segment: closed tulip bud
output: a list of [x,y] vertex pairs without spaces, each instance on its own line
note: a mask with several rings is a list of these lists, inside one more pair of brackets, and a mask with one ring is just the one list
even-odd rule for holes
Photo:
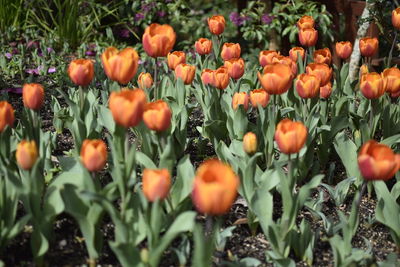
[[142,178],[143,192],[146,198],[150,202],[155,202],[158,198],[158,200],[162,200],[166,198],[169,192],[171,185],[171,179],[169,171],[166,169],[144,169]]
[[306,69],[306,73],[314,75],[320,78],[321,82],[320,81],[320,86],[323,86],[330,82],[332,75],[333,72],[331,66],[330,68],[327,64],[321,63],[311,63],[307,65]]
[[382,96],[385,92],[385,85],[384,80],[381,75],[375,72],[371,72],[373,73],[369,73],[365,74],[361,77],[360,88],[361,91],[364,96],[369,99],[376,99]]
[[332,85],[330,81],[329,83],[328,83],[320,88],[320,97],[325,99],[329,98],[332,92]]
[[70,78],[73,83],[79,86],[83,86],[84,87],[89,85],[93,79],[94,75],[94,65],[91,59],[77,59],[70,62],[68,69],[68,74]]
[[114,47],[108,47],[103,53],[101,57],[104,70],[109,79],[119,82],[121,84],[127,84],[135,75],[138,69],[138,65],[139,57],[135,49],[131,48],[126,48],[120,51]]
[[274,63],[276,64],[268,65],[264,68],[262,73],[258,72],[258,78],[262,86],[268,93],[273,95],[282,94],[286,92],[292,85],[293,78],[291,69],[288,65],[279,63]]
[[235,58],[240,58],[241,52],[241,48],[239,44],[237,43],[224,43],[222,48],[221,55],[222,59],[225,61]]
[[147,54],[151,57],[165,57],[172,49],[175,43],[176,39],[176,34],[174,30],[170,25],[166,24],[161,25],[156,23],[153,23],[146,28],[142,38],[143,48]]
[[198,54],[203,55],[210,54],[212,49],[212,41],[206,38],[199,38],[195,43],[195,49]]
[[150,73],[145,73],[143,72],[139,74],[138,81],[139,88],[145,90],[143,89],[148,89],[152,87],[153,83],[153,79]]
[[181,63],[183,64],[179,64],[175,69],[175,74],[176,78],[181,78],[185,85],[191,84],[194,78],[195,74],[195,66],[190,65]]
[[297,25],[299,29],[310,29],[314,28],[315,20],[310,16],[305,15],[298,20]]
[[395,93],[400,91],[400,71],[398,68],[394,67],[393,68],[389,68],[384,70],[382,74],[383,79],[386,86],[386,91],[391,94],[395,94]]
[[249,98],[246,92],[239,92],[234,94],[232,100],[232,106],[235,111],[237,109],[239,105],[243,105],[244,110],[247,110],[248,108]]
[[391,179],[400,168],[400,155],[394,153],[392,149],[388,146],[384,144],[379,143],[374,140],[370,140],[362,146],[358,155],[358,165],[361,173],[365,180],[369,181],[372,180],[381,180],[385,181]]
[[396,8],[396,9],[392,11],[392,24],[396,29],[400,29],[400,7]]
[[38,152],[37,147],[35,141],[31,140],[33,141],[22,140],[17,146],[16,154],[16,158],[17,162],[20,167],[21,168],[25,170],[29,170],[32,168],[36,161],[38,157]]
[[343,41],[341,42],[337,42],[335,46],[337,55],[342,59],[344,60],[350,57],[353,49],[351,42],[347,41]]
[[364,64],[362,65],[361,66],[359,72],[359,80],[361,80],[361,79],[364,74],[368,74],[369,72],[368,65]]
[[295,85],[297,91],[300,97],[305,98],[313,98],[318,96],[319,95],[320,87],[320,78],[317,76],[311,74],[307,74],[303,73],[298,76]]
[[260,51],[259,56],[259,62],[262,67],[264,67],[273,63],[272,61],[274,57],[278,56],[279,54],[279,52],[267,50],[262,50],[264,51]]
[[177,66],[182,63],[186,63],[186,55],[184,52],[180,51],[175,51],[173,52],[168,54],[167,58],[168,66],[171,70],[175,70],[176,66]]
[[239,59],[231,59],[224,62],[224,68],[225,66],[228,70],[228,73],[230,77],[234,79],[238,79],[242,77],[244,73],[245,68],[245,64],[243,59],[241,58],[237,58]]
[[298,55],[300,55],[300,56],[304,61],[305,55],[305,50],[301,47],[294,47],[292,48],[291,48],[289,52],[289,57],[293,60],[291,61],[297,62],[298,60]]
[[99,171],[103,169],[106,163],[107,159],[107,149],[106,145],[102,140],[98,139],[93,140],[85,139],[82,144],[81,150],[80,154],[82,163],[87,170],[91,172],[95,172]]
[[[207,84],[213,85],[215,83],[214,80],[214,72],[216,71],[209,69],[204,69],[201,74],[201,79],[204,85],[209,85]],[[228,78],[229,80],[229,77]]]
[[258,147],[257,141],[257,137],[253,132],[249,132],[245,134],[243,138],[243,149],[246,153],[250,155],[254,154],[257,150],[257,145]]
[[291,154],[298,153],[305,143],[307,138],[307,129],[302,122],[294,122],[289,119],[284,119],[278,123],[275,133],[275,139],[279,148],[281,152],[287,154]]
[[109,106],[114,119],[117,124],[126,128],[133,127],[140,123],[142,119],[143,110],[146,103],[146,96],[143,90],[139,89],[132,90],[124,89],[118,92],[114,91],[110,94],[109,102]]
[[323,48],[325,49],[320,49],[315,51],[313,57],[315,63],[326,63],[324,64],[330,65],[332,60],[332,56],[330,51],[329,48]]
[[14,114],[14,110],[12,106],[6,101],[0,101],[0,133],[3,132],[6,126],[12,127],[14,123],[15,118]]
[[273,58],[272,59],[272,64],[277,63],[281,63],[287,65],[291,68],[291,71],[292,77],[296,77],[297,73],[297,66],[296,62],[292,61],[293,60],[289,57],[287,57],[279,55]]
[[23,100],[24,106],[30,109],[34,110],[38,110],[42,107],[44,100],[44,89],[42,85],[35,83],[32,83],[28,84],[24,84],[22,91],[23,95]]
[[229,76],[228,69],[225,67],[221,67],[214,71],[214,82],[213,86],[221,90],[225,89],[228,86],[229,82]]
[[312,28],[308,29],[300,29],[299,32],[299,40],[302,46],[310,47],[315,46],[316,42],[317,44],[318,36],[318,31]]
[[197,170],[193,185],[192,198],[194,205],[199,212],[211,215],[221,215],[229,211],[230,208],[236,198],[239,185],[239,179],[230,166],[223,163],[217,159],[211,159],[202,163]]
[[208,18],[208,24],[210,32],[215,35],[219,35],[223,33],[225,28],[225,23],[226,25],[225,18],[221,15],[215,15],[210,18]]
[[171,110],[166,102],[162,100],[158,100],[150,103],[146,103],[143,115],[143,120],[147,127],[152,130],[159,132],[167,130],[170,127],[172,114]]
[[265,108],[269,102],[270,97],[266,90],[264,89],[256,89],[251,91],[250,92],[250,96],[249,96],[251,104],[252,104],[253,108],[257,108],[258,106],[259,105]]
[[377,38],[365,37],[360,39],[359,46],[361,55],[365,57],[371,57],[378,51],[379,43],[379,42]]

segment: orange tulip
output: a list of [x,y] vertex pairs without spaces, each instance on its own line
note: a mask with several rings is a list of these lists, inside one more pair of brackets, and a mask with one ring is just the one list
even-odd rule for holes
[[318,31],[312,28],[308,29],[308,28],[306,29],[300,29],[299,32],[299,40],[302,46],[310,47],[315,46],[316,42],[317,44],[318,36]]
[[182,63],[186,63],[186,55],[184,52],[180,51],[175,51],[173,52],[168,54],[167,58],[168,66],[171,70],[175,70],[176,66]]
[[153,79],[150,73],[145,73],[143,72],[139,74],[138,81],[139,88],[145,90],[143,89],[148,89],[152,87],[153,83]]
[[320,89],[320,78],[317,76],[310,74],[303,73],[298,76],[295,85],[297,91],[300,97],[305,98],[313,98],[318,96]]
[[242,77],[244,73],[245,68],[245,64],[243,59],[241,58],[235,59],[237,58],[233,58],[224,62],[224,68],[225,66],[228,70],[228,73],[230,77],[234,79],[238,79]]
[[385,92],[385,85],[384,80],[381,75],[375,72],[365,74],[361,77],[360,88],[361,91],[364,96],[369,99],[376,99],[382,96]]
[[332,92],[332,85],[330,81],[329,83],[328,83],[320,88],[320,97],[325,99],[329,98]]
[[306,16],[301,17],[297,23],[297,25],[299,29],[310,29],[314,28],[315,20],[310,16],[304,15]]
[[330,65],[332,60],[332,56],[330,51],[329,48],[323,48],[325,49],[320,49],[315,51],[313,56],[315,64],[316,63],[324,63],[328,65]]
[[0,101],[0,133],[3,132],[3,131],[7,125],[10,127],[12,127],[14,123],[15,118],[14,114],[14,110],[12,106],[6,101]]
[[267,65],[263,70],[261,75],[258,71],[258,78],[263,88],[270,94],[276,95],[277,94],[283,94],[291,87],[293,79],[292,74],[291,68],[287,65],[279,63],[276,63],[271,65]]
[[24,106],[30,109],[34,110],[38,110],[42,107],[44,100],[44,89],[42,85],[35,83],[32,83],[28,84],[24,84],[22,92],[23,94],[23,100]]
[[291,68],[292,77],[296,77],[297,73],[297,66],[296,62],[292,61],[293,60],[289,57],[287,57],[279,55],[272,58],[272,63],[281,63],[287,65]]
[[270,97],[266,90],[262,89],[256,89],[251,91],[250,92],[250,96],[249,96],[251,104],[252,104],[253,108],[257,108],[258,106],[259,105],[263,107],[264,108],[266,107],[269,101]]
[[70,62],[68,69],[68,74],[70,78],[73,83],[79,86],[83,86],[84,87],[89,85],[93,79],[94,75],[94,65],[91,59],[77,59]]
[[145,106],[143,116],[143,120],[147,127],[152,130],[159,132],[167,130],[170,127],[172,114],[171,110],[166,102],[162,100],[158,100],[156,101],[151,103],[147,103]]
[[143,90],[139,89],[132,90],[124,89],[118,92],[114,91],[110,94],[109,102],[109,106],[115,122],[120,125],[126,128],[135,126],[141,122],[142,118],[143,110],[146,103],[146,96]]
[[163,57],[167,56],[168,52],[172,50],[176,40],[176,34],[174,30],[170,25],[166,24],[161,25],[156,23],[153,23],[146,28],[142,38],[143,48],[147,54],[151,57]]
[[109,79],[119,82],[121,84],[127,84],[135,75],[138,69],[138,65],[139,57],[135,49],[131,48],[126,48],[120,51],[114,47],[108,47],[103,53],[101,57],[104,70]]
[[209,54],[211,53],[212,45],[212,41],[206,38],[199,38],[195,43],[195,49],[198,54],[202,55]]
[[224,43],[222,48],[221,55],[221,56],[224,61],[234,58],[240,58],[241,52],[241,48],[239,44],[237,43]]
[[232,100],[232,106],[235,111],[237,109],[239,105],[243,105],[244,110],[247,110],[248,108],[249,98],[246,92],[239,92],[234,94]]
[[342,59],[344,59],[344,60],[350,57],[353,49],[351,42],[347,41],[343,41],[341,42],[337,42],[335,46],[337,55]]
[[360,51],[362,56],[368,57],[372,57],[378,50],[379,44],[379,42],[377,38],[365,37],[363,38],[361,38],[359,44]]
[[267,50],[262,50],[264,51],[260,51],[259,56],[259,62],[262,67],[265,67],[267,65],[273,64],[272,63],[273,58],[279,55],[279,52]]
[[87,139],[85,139],[82,144],[81,150],[80,154],[82,163],[87,170],[91,172],[95,172],[99,171],[103,169],[106,163],[107,159],[107,149],[106,145],[102,140],[98,139],[91,140]]
[[214,82],[212,85],[217,88],[221,90],[225,89],[229,84],[229,76],[228,69],[225,67],[221,67],[214,71],[214,76],[213,80]]
[[293,62],[297,63],[298,59],[298,56],[299,54],[304,61],[305,55],[305,50],[301,47],[294,47],[292,48],[291,48],[289,52],[289,56],[292,60]]
[[383,79],[386,86],[386,91],[391,94],[394,94],[400,91],[400,71],[398,68],[394,67],[393,68],[389,68],[384,70],[382,74]]
[[358,165],[362,175],[366,181],[373,180],[383,180],[385,181],[391,179],[400,168],[400,154],[395,154],[390,147],[384,144],[380,144],[374,140],[370,140],[362,146],[358,155]]
[[[214,72],[216,71],[209,69],[204,69],[201,74],[201,79],[204,85],[210,84],[213,85],[215,83],[214,78]],[[229,75],[228,77],[228,83],[229,81]]]
[[185,85],[191,84],[194,78],[195,74],[195,66],[190,65],[182,63],[183,64],[179,64],[175,69],[175,74],[176,78],[181,78]]
[[197,170],[192,193],[192,199],[195,206],[199,212],[211,215],[221,215],[227,212],[236,198],[239,185],[239,179],[230,166],[223,163],[217,159],[210,159],[202,163]]
[[361,65],[361,66],[359,70],[359,80],[361,80],[361,79],[364,74],[368,74],[369,72],[368,65],[365,64]]
[[17,146],[16,154],[16,158],[17,162],[20,167],[21,168],[25,170],[29,170],[32,168],[36,161],[38,157],[38,150],[35,141],[31,140],[33,141],[22,140]]
[[400,29],[400,7],[396,8],[396,9],[392,11],[392,24],[396,29]]
[[171,185],[171,179],[169,171],[166,169],[144,169],[143,174],[142,180],[143,188],[143,192],[146,198],[150,202],[154,202],[158,199],[161,200],[166,198],[169,192]]
[[243,149],[246,153],[250,155],[255,153],[257,150],[257,145],[258,147],[257,141],[257,137],[253,132],[249,132],[245,134],[243,138]]
[[277,126],[275,133],[275,139],[279,148],[282,153],[289,154],[298,153],[305,143],[307,138],[307,129],[303,123],[291,121],[291,120],[286,118],[280,121]]
[[314,75],[320,78],[321,81],[320,84],[322,86],[326,85],[331,79],[332,77],[332,68],[330,68],[327,64],[321,63],[311,63],[307,65],[306,69],[306,73]]
[[221,15],[215,15],[210,18],[208,18],[208,24],[210,32],[215,35],[219,35],[223,33],[225,28],[225,23],[226,25],[225,18]]

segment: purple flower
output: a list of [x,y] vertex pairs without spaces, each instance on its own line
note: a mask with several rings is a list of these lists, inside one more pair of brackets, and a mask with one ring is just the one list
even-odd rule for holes
[[12,58],[12,54],[10,53],[5,53],[5,56],[7,59],[11,59]]
[[232,23],[233,23],[237,26],[239,26],[243,25],[245,21],[249,20],[250,18],[246,16],[242,16],[237,12],[232,12],[229,16],[230,19]]
[[144,17],[144,14],[140,13],[136,13],[138,14],[135,14],[135,21],[139,21],[143,19],[144,19],[145,15]]
[[47,53],[49,53],[49,54],[55,51],[54,50],[54,49],[50,47],[47,47]]
[[15,88],[6,88],[1,91],[4,91],[8,93],[22,94],[22,87],[19,87]]
[[163,11],[158,11],[157,14],[159,17],[164,17],[166,14],[166,12],[162,10]]
[[48,73],[55,73],[56,72],[56,68],[55,67],[51,67],[48,69]]
[[88,56],[95,56],[96,55],[96,51],[91,50],[87,50],[85,54]]
[[267,13],[265,13],[261,18],[262,23],[264,24],[268,24],[272,23],[272,21],[274,18],[274,16],[272,16]]

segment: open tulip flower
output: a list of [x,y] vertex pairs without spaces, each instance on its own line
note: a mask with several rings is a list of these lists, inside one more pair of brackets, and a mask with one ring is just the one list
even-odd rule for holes
[[106,163],[107,159],[107,149],[106,145],[101,139],[91,140],[87,139],[83,141],[80,154],[81,156],[81,160],[86,169],[91,172],[95,172],[99,171],[103,169]]
[[361,38],[359,44],[360,51],[362,56],[367,57],[371,57],[377,53],[379,46],[379,42],[377,38],[365,37],[363,38]]
[[150,73],[145,73],[143,72],[139,74],[138,78],[138,82],[139,88],[143,90],[152,88],[153,83],[153,79]]
[[186,55],[184,52],[180,51],[175,51],[171,53],[168,53],[167,58],[168,66],[171,70],[175,70],[176,66],[177,66],[182,63],[186,63]]
[[151,57],[166,57],[168,53],[172,50],[176,40],[176,34],[174,30],[170,25],[166,24],[162,25],[155,23],[153,23],[145,29],[142,39],[143,47],[146,53]]
[[278,56],[279,54],[280,53],[276,51],[264,50],[259,52],[259,62],[262,67],[264,67],[273,63],[272,61],[274,57]]
[[195,66],[187,64],[181,63],[175,69],[175,75],[177,79],[179,78],[187,85],[191,84],[194,78],[195,74],[195,70],[196,70]]
[[224,62],[224,66],[228,69],[229,76],[234,79],[236,80],[242,77],[244,73],[245,69],[245,64],[243,59],[241,58],[237,58],[239,59],[233,58],[235,59],[231,59]]
[[297,62],[298,60],[298,55],[300,55],[300,56],[304,61],[305,57],[305,50],[301,47],[294,47],[292,48],[291,48],[289,52],[289,56],[292,60],[293,62]]
[[94,75],[94,65],[91,59],[76,59],[70,62],[68,69],[68,74],[72,82],[77,85],[85,87],[89,85],[93,79]]
[[332,92],[332,83],[330,82],[325,85],[321,87],[320,88],[320,97],[325,99],[329,98]]
[[13,127],[14,121],[15,120],[14,111],[13,107],[6,101],[0,101],[0,133],[3,132],[6,126]]
[[222,48],[221,55],[222,59],[225,61],[235,58],[240,58],[241,52],[241,48],[239,44],[237,43],[224,43]]
[[206,38],[199,38],[195,43],[195,48],[196,52],[200,55],[204,55],[209,54],[211,53],[212,47],[213,46],[212,41]]
[[219,35],[223,33],[225,28],[225,23],[226,25],[225,18],[221,15],[215,15],[207,19],[209,29],[211,33],[215,35]]
[[262,86],[269,94],[273,95],[282,94],[286,92],[292,85],[293,78],[291,69],[288,65],[280,63],[274,63],[276,64],[268,65],[264,68],[262,73],[258,73],[258,78]]
[[323,48],[325,49],[320,49],[315,51],[313,56],[314,58],[314,62],[317,63],[324,63],[328,65],[330,65],[332,61],[332,56],[330,51],[329,48]]
[[312,47],[316,45],[318,38],[318,31],[313,28],[306,28],[304,29],[300,29],[299,32],[299,40],[302,46],[308,47]]
[[384,80],[384,83],[386,87],[386,92],[388,92],[390,94],[395,94],[399,92],[400,90],[400,71],[398,68],[394,67],[392,68],[385,69],[382,73],[382,76]]
[[314,28],[315,22],[313,18],[310,16],[306,15],[302,17],[301,17],[297,23],[298,28],[301,29],[310,29]]
[[264,108],[266,107],[269,102],[270,98],[270,97],[268,93],[265,89],[256,89],[251,91],[250,90],[250,94],[249,98],[253,108],[257,108],[258,104],[259,105]]
[[291,68],[292,76],[292,77],[296,77],[297,73],[297,65],[295,61],[294,61],[289,57],[279,55],[272,58],[272,64],[277,63],[281,63],[287,65]]
[[121,84],[127,84],[135,75],[138,69],[138,65],[139,57],[135,49],[131,48],[126,48],[120,51],[114,47],[108,47],[103,53],[101,57],[104,70],[106,74],[111,80],[119,82]]
[[381,75],[377,73],[373,72],[365,74],[361,77],[360,88],[361,91],[364,96],[369,99],[376,99],[382,96],[385,92],[385,82]]
[[221,90],[224,90],[229,84],[229,73],[227,68],[225,67],[221,67],[214,71],[213,83],[214,82],[212,85],[217,88]]
[[341,42],[337,42],[335,46],[336,52],[336,53],[340,58],[344,60],[350,57],[353,49],[351,42],[347,41],[343,41]]
[[[215,83],[215,79],[214,72],[216,71],[209,69],[204,69],[201,74],[201,79],[204,85],[209,85],[207,84],[214,85]],[[228,83],[229,81],[229,76],[228,78]]]
[[167,197],[171,186],[171,180],[169,172],[167,169],[159,169],[161,170],[153,169],[144,169],[143,174],[142,182],[143,186],[143,192],[148,201],[153,202],[157,200],[157,199],[161,200]]
[[235,111],[237,109],[239,105],[243,105],[244,110],[246,110],[248,109],[249,99],[248,94],[245,92],[234,93],[232,100],[232,106]]
[[392,11],[392,23],[393,27],[397,28],[395,29],[400,29],[400,7],[397,8]]
[[316,76],[311,74],[307,74],[303,73],[298,76],[295,85],[297,91],[300,97],[305,98],[313,98],[318,96],[319,95],[320,85],[320,78]]
[[165,131],[166,130],[170,127],[171,123],[172,112],[171,111],[168,105],[165,101],[161,100],[157,100],[157,101],[151,103],[147,103],[145,106],[143,116],[143,120],[147,127],[152,130],[159,132]]
[[314,75],[320,78],[320,85],[323,86],[330,82],[331,79],[333,74],[332,68],[330,68],[327,64],[321,63],[311,63],[307,65],[306,69],[306,73]]
[[303,123],[291,121],[290,119],[284,119],[278,123],[275,133],[275,139],[277,143],[279,150],[283,153],[287,154],[291,154],[298,153],[305,143],[307,139],[307,129]]

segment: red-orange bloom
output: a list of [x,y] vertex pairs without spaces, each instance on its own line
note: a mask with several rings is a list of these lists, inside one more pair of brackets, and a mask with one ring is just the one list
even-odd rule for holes
[[245,64],[243,59],[242,58],[238,58],[238,59],[233,58],[224,62],[224,68],[225,66],[228,70],[229,76],[234,79],[238,79],[242,77],[244,73],[245,68]]
[[167,58],[168,67],[172,70],[175,70],[176,66],[177,66],[182,63],[186,63],[186,54],[182,51],[175,51],[171,53],[168,53]]
[[400,7],[396,8],[396,9],[392,11],[392,24],[395,28],[400,29]]
[[246,153],[250,155],[255,153],[257,150],[257,137],[253,132],[249,132],[245,134],[243,138],[243,149]]
[[197,53],[201,55],[210,54],[212,49],[212,41],[206,38],[199,38],[195,43],[195,49]]
[[35,141],[31,140],[33,141],[22,140],[17,146],[16,154],[16,158],[17,162],[20,167],[21,168],[25,170],[29,170],[32,168],[36,161],[38,157],[38,150]]
[[299,54],[304,61],[305,55],[305,50],[301,47],[294,47],[292,48],[291,48],[289,52],[289,56],[292,60],[293,61],[297,63],[298,59],[298,56]]
[[179,64],[175,69],[175,74],[176,78],[181,78],[185,85],[191,84],[194,78],[195,74],[195,66],[187,64],[181,63],[183,64]]
[[153,79],[150,73],[145,73],[143,72],[139,74],[138,81],[139,88],[145,90],[143,89],[148,89],[152,87],[153,83]]
[[225,28],[225,23],[226,25],[225,18],[221,15],[215,15],[210,18],[208,18],[208,24],[210,32],[215,35],[219,35],[223,33]]
[[341,42],[337,42],[335,46],[337,55],[342,59],[346,59],[350,57],[353,49],[351,42],[347,41],[343,41]]
[[292,72],[291,68],[287,64],[276,63],[271,65],[267,65],[264,69],[262,73],[258,72],[258,78],[263,88],[270,94],[276,95],[277,94],[283,94],[291,87],[293,79]]
[[127,84],[135,75],[138,69],[138,65],[139,57],[135,49],[131,48],[126,48],[120,51],[114,47],[108,47],[103,53],[101,57],[102,62],[104,70],[109,79],[119,82],[121,84]]
[[296,81],[295,84],[296,89],[300,97],[305,98],[313,98],[318,96],[319,95],[320,87],[320,78],[317,76],[310,74],[303,73],[298,76]]
[[199,212],[211,215],[221,215],[227,212],[236,198],[239,185],[239,179],[230,166],[223,163],[217,159],[211,159],[202,163],[197,170],[192,193],[192,199],[195,206]]
[[91,59],[77,59],[70,62],[68,69],[68,74],[70,78],[73,83],[79,86],[84,86],[84,87],[90,84],[93,79],[94,75],[94,65]]
[[14,123],[15,118],[14,114],[14,110],[12,106],[6,101],[0,101],[0,133],[3,132],[3,131],[7,125],[10,127],[12,127]]
[[142,38],[143,47],[146,53],[151,57],[163,57],[167,56],[168,52],[172,50],[176,40],[176,34],[174,30],[170,25],[166,24],[161,25],[156,23],[153,23],[146,28]]
[[309,29],[314,28],[315,21],[314,20],[311,16],[304,15],[306,16],[301,17],[297,23],[298,28],[301,29]]
[[88,140],[90,139],[85,139],[82,144],[81,150],[80,154],[82,163],[87,170],[91,172],[95,172],[99,171],[103,169],[106,163],[107,159],[107,148],[105,142],[100,139]]
[[385,69],[382,73],[382,76],[384,80],[384,82],[386,86],[386,91],[391,94],[395,94],[400,91],[400,71],[398,68],[394,67],[392,68]]
[[400,167],[400,155],[393,152],[391,148],[386,145],[378,143],[374,140],[370,140],[363,145],[358,155],[358,165],[362,175],[365,180],[382,180],[386,181],[393,177]]
[[328,65],[330,65],[332,60],[332,56],[330,51],[329,48],[323,48],[325,49],[320,49],[315,51],[313,56],[315,64],[316,63],[324,63]]
[[332,85],[330,81],[329,83],[328,83],[320,88],[320,97],[325,99],[329,98],[332,92]]
[[291,68],[292,77],[296,77],[297,73],[297,66],[296,62],[295,62],[289,57],[287,57],[280,55],[277,56],[272,58],[272,64],[277,63],[281,63],[287,65]]
[[289,154],[298,153],[305,143],[307,138],[307,129],[303,123],[291,121],[291,120],[286,118],[279,122],[276,129],[275,134],[275,139],[279,148],[282,153]]
[[364,96],[369,99],[376,99],[382,96],[385,92],[385,85],[384,80],[381,75],[375,72],[371,72],[373,73],[369,73],[365,74],[361,77],[360,88],[361,91]]
[[42,107],[44,100],[44,89],[42,85],[35,83],[32,83],[28,84],[24,84],[22,92],[23,94],[23,100],[24,106],[30,109],[34,110],[38,110]]
[[262,67],[264,67],[273,63],[272,61],[274,57],[278,56],[279,54],[280,53],[276,51],[264,50],[259,52],[259,62]]
[[243,105],[244,110],[247,110],[248,108],[249,98],[247,93],[245,92],[238,92],[240,93],[235,93],[232,98],[232,106],[235,111],[237,109],[239,105]]
[[367,57],[371,57],[378,51],[379,43],[378,39],[374,37],[374,38],[369,37],[365,37],[360,39],[359,46],[361,55]]
[[332,76],[332,68],[330,68],[327,64],[319,63],[311,63],[307,65],[306,69],[306,73],[314,75],[320,78],[321,82],[320,85],[323,86],[325,85],[331,80]]
[[241,52],[241,48],[239,44],[237,43],[224,43],[222,48],[221,55],[221,56],[224,61],[234,58],[240,58]]
[[[214,72],[216,71],[209,69],[204,69],[201,74],[201,79],[204,85],[211,84],[212,86],[215,82],[214,81]],[[229,81],[229,76],[228,78],[228,83]]]
[[310,47],[315,46],[316,43],[318,39],[318,31],[313,28],[308,28],[306,29],[300,29],[299,32],[299,40],[302,46]]
[[221,90],[225,89],[229,84],[229,76],[228,69],[225,67],[221,67],[214,71],[214,75],[213,79],[214,83],[212,85],[217,88]]
[[166,198],[169,192],[171,185],[171,179],[169,171],[166,169],[144,169],[143,174],[142,180],[143,188],[143,192],[145,196],[148,201],[153,202],[157,200],[157,199],[161,200]]
[[264,108],[266,107],[269,101],[270,97],[268,93],[265,89],[257,89],[250,91],[250,97],[249,95],[250,101],[251,103],[254,108],[257,108],[258,105],[262,106]]
[[170,127],[172,114],[171,110],[166,102],[162,100],[157,100],[157,101],[150,103],[146,103],[143,115],[143,120],[147,127],[152,130],[159,132],[166,130]]

